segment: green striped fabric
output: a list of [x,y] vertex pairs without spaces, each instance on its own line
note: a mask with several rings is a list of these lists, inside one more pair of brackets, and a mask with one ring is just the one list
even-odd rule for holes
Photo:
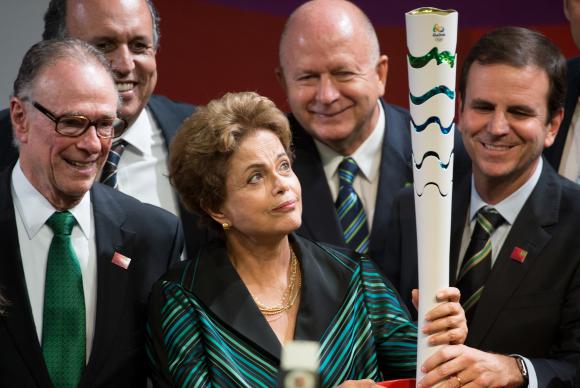
[[[349,268],[351,275],[348,291],[343,303],[322,338],[311,338],[320,342],[320,377],[322,387],[335,386],[346,380],[369,378],[379,381],[386,379],[413,376],[416,366],[416,327],[400,304],[397,294],[384,281],[372,262],[368,259],[354,260],[334,250],[326,249],[337,265]],[[192,289],[191,284],[183,284],[184,279],[192,278],[183,276],[180,282],[163,281],[161,285],[162,305],[160,315],[161,339],[167,361],[167,370],[165,374],[171,376],[173,385],[183,387],[215,386],[270,387],[276,386],[278,375],[279,361],[262,350],[219,319],[201,303],[197,297],[188,290]],[[148,327],[148,351],[154,371],[160,367],[157,363],[158,355],[154,354],[150,327]],[[189,272],[187,266],[182,274]]]

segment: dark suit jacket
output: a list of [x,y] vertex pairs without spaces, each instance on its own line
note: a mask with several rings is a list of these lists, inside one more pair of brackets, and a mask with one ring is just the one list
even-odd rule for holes
[[[548,163],[544,163],[540,179],[515,221],[500,251],[481,298],[465,344],[482,350],[508,354],[519,354],[531,359],[538,376],[540,387],[564,385],[570,386],[574,378],[576,362],[580,359],[580,263],[580,245],[577,234],[580,229],[580,187],[557,175]],[[394,204],[388,239],[388,259],[398,263],[399,270],[398,282],[403,296],[417,286],[417,256],[414,201],[412,189],[405,189],[397,197]],[[450,280],[454,283],[461,241],[470,199],[470,175],[454,183],[450,259]],[[529,252],[523,263],[510,259],[514,247],[519,247]]]
[[[412,181],[411,158],[411,140],[409,128],[410,117],[407,111],[399,107],[388,104],[381,100],[386,115],[385,130],[380,167],[379,182],[370,241],[369,255],[385,271],[389,279],[392,274],[385,265],[385,239],[387,232],[387,223],[392,202],[397,191]],[[314,142],[291,114],[290,121],[294,136],[295,158],[293,168],[301,183],[303,207],[302,224],[298,233],[312,240],[329,243],[337,246],[346,247],[340,223],[337,217],[335,206],[324,172],[321,160]]]
[[[386,116],[385,129],[380,166],[379,181],[368,255],[375,261],[391,281],[395,281],[399,270],[386,257],[386,238],[389,233],[387,225],[394,197],[406,184],[413,182],[411,159],[412,151],[410,129],[410,117],[408,111],[400,107],[386,103],[380,99]],[[294,137],[295,157],[293,168],[301,183],[303,207],[302,224],[298,233],[312,240],[345,247],[342,230],[337,216],[334,202],[324,172],[322,163],[313,139],[301,126],[291,114],[290,122]],[[464,149],[458,131],[455,131],[455,150],[454,175],[463,176],[469,169],[470,161]],[[395,288],[399,286],[394,282]],[[411,311],[416,310],[411,306]]]
[[567,88],[564,117],[553,145],[543,151],[546,158],[556,171],[558,171],[560,164],[568,132],[580,92],[580,57],[578,57],[567,61]]
[[[167,147],[184,120],[193,113],[194,109],[192,105],[175,102],[163,96],[157,95],[152,95],[147,105],[162,132]],[[198,217],[185,209],[180,202],[179,207],[180,216],[185,234],[186,252],[188,257],[192,257],[208,238],[206,229],[198,226]],[[6,168],[11,168],[18,158],[18,150],[13,144],[13,136],[11,123],[8,109],[0,111],[0,171]]]
[[[174,263],[178,261],[183,247],[183,238],[179,223],[175,216],[157,207],[145,204],[98,183],[90,190],[95,223],[97,256],[97,300],[95,330],[92,350],[89,361],[80,383],[79,387],[126,387],[145,386],[147,373],[145,347],[146,304],[152,284]],[[0,318],[0,387],[52,387],[44,361],[41,347],[37,335],[27,294],[18,237],[10,185],[11,170],[5,170],[0,176],[0,244],[1,248],[0,271],[0,283],[10,304],[5,315]],[[132,259],[127,270],[110,263],[115,250]]]
[[18,158],[18,149],[14,146],[13,141],[13,136],[9,109],[5,109],[0,111],[0,171],[1,171],[15,163]]
[[[193,113],[196,108],[192,105],[174,102],[166,97],[158,95],[152,95],[148,103],[148,106],[163,134],[165,142],[168,148],[173,137],[181,125],[183,121]],[[179,200],[179,213],[185,237],[185,250],[188,258],[195,257],[198,251],[204,243],[215,236],[210,236],[210,232],[205,227],[198,225],[199,216],[188,211]]]

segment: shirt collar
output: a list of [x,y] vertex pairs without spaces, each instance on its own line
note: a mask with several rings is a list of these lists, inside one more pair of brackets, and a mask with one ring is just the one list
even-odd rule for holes
[[141,154],[144,155],[149,155],[151,152],[151,147],[154,121],[146,107],[140,113],[134,123],[125,131],[121,137],[124,140]]
[[[50,203],[29,181],[22,171],[19,160],[12,171],[12,193],[15,205],[21,217],[29,239],[33,239],[52,214],[57,211]],[[83,197],[79,203],[74,207],[68,210],[75,218],[79,227],[87,239],[91,234],[91,211],[90,190]]]
[[[361,176],[370,182],[374,182],[378,178],[381,153],[385,130],[385,123],[386,119],[384,110],[381,103],[377,100],[379,111],[379,117],[375,126],[370,135],[350,157],[354,159],[360,170]],[[337,173],[338,167],[344,156],[340,154],[325,144],[314,138],[315,144],[319,152],[326,176],[329,180]]]
[[478,210],[485,206],[493,207],[499,212],[509,225],[513,225],[517,216],[531,193],[535,187],[540,177],[543,164],[541,156],[535,170],[531,177],[519,188],[513,193],[495,205],[490,205],[483,201],[475,188],[473,174],[471,178],[471,188],[472,186],[470,205],[470,222],[474,219]]

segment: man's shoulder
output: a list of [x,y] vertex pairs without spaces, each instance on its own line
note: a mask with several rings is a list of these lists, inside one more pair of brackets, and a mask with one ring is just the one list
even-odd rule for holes
[[392,114],[406,118],[409,118],[410,116],[409,110],[403,107],[389,103],[383,100],[381,100],[382,103],[386,113],[388,115],[389,113]]
[[[305,130],[292,113],[287,113],[287,116],[292,134],[292,137],[294,149],[298,156],[305,152],[318,154],[318,151],[316,149],[313,137]],[[297,158],[298,163],[302,162],[301,158]]]
[[18,150],[13,142],[14,140],[9,109],[0,110],[0,171],[13,165],[18,158]]
[[177,114],[184,114],[189,115],[195,110],[195,106],[187,103],[175,101],[167,97],[162,95],[158,95],[154,94],[150,98],[148,102],[148,106],[155,111],[161,109],[170,111]]
[[195,111],[195,107],[192,105],[173,101],[166,97],[158,95],[152,95],[148,102],[147,106],[154,119],[161,130],[163,134],[167,146],[185,119],[191,115]]
[[572,58],[568,60],[567,61],[567,65],[569,69],[575,69],[580,68],[580,56]]
[[4,124],[5,122],[9,122],[10,120],[10,110],[8,108],[0,110],[0,123]]
[[580,185],[577,184],[564,177],[557,175],[555,179],[556,179],[561,188],[563,205],[567,206],[566,207],[566,211],[569,212],[571,207],[576,212],[580,212]]

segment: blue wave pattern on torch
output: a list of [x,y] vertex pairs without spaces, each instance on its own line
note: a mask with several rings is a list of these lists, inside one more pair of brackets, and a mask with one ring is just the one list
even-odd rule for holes
[[416,132],[422,132],[429,125],[433,123],[436,123],[439,127],[442,133],[444,134],[448,134],[452,128],[453,122],[451,122],[449,126],[445,127],[442,124],[440,118],[435,116],[430,116],[424,123],[419,125],[415,123],[415,122],[411,116],[411,121],[414,128]]
[[455,92],[444,85],[441,85],[434,87],[422,95],[417,97],[410,93],[410,98],[412,103],[416,105],[420,105],[422,104],[434,96],[440,94],[444,94],[452,100],[455,98]]

